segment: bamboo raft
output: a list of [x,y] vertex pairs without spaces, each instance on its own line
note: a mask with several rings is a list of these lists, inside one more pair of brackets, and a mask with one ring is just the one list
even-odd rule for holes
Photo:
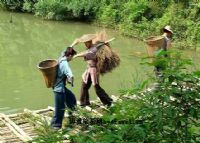
[[[50,106],[44,109],[36,110],[23,109],[25,110],[21,113],[11,114],[10,115],[0,114],[0,143],[21,143],[33,140],[35,138],[39,135],[35,132],[35,128],[39,125],[43,123],[38,121],[36,122],[32,122],[34,121],[29,119],[32,118],[40,118],[42,122],[43,121],[47,121],[49,124],[53,115],[54,109],[55,108]],[[85,111],[90,112],[93,117],[99,117],[103,116],[103,112],[106,112],[108,109],[100,103],[101,102],[97,100],[95,101],[91,101],[92,106],[85,106],[87,107],[80,109]],[[81,128],[80,125],[75,125],[72,132],[73,134],[76,133],[80,132]],[[116,102],[122,100],[117,97],[113,95],[110,97]],[[63,141],[64,142],[70,142],[66,139],[69,137],[68,133]],[[65,114],[65,118],[69,116],[66,111]],[[82,117],[78,113],[74,113],[79,117]],[[80,102],[78,102],[78,105],[80,105]]]
[[[49,125],[54,112],[54,107],[48,106],[48,107],[44,109],[34,110],[24,109],[23,113],[19,113],[7,115],[0,113],[0,143],[19,143],[30,142],[36,138],[38,137],[38,133],[34,130],[40,125],[44,125],[42,124],[46,123]],[[89,113],[92,117],[93,118],[100,118],[103,116],[104,112],[109,112],[108,108],[102,105],[101,101],[98,99],[94,101],[91,101],[91,106],[87,106],[84,108],[77,108],[79,109],[72,114],[79,118],[84,118],[81,112],[83,111]],[[63,143],[71,143],[68,139],[71,134],[76,134],[80,132],[87,132],[87,130],[82,129],[82,126],[80,125],[75,124],[72,129],[70,133],[69,131],[65,136],[64,134]],[[113,98],[113,103],[120,102],[123,100],[134,100],[138,98],[142,98],[142,96],[133,95],[131,96],[125,95],[121,96],[117,96],[111,95],[112,100]],[[152,92],[154,88],[147,88],[147,89],[141,92],[141,95],[145,96],[144,92]],[[69,118],[64,118],[63,125],[66,121]],[[65,117],[69,117],[69,116],[66,111],[65,113]],[[77,104],[80,105],[80,101],[77,101]],[[40,120],[33,120],[33,118],[36,118]]]

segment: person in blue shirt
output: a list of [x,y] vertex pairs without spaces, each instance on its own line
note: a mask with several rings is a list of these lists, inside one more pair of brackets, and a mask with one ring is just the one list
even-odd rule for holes
[[64,113],[66,108],[66,105],[69,109],[69,114],[71,114],[74,109],[75,109],[77,104],[76,101],[75,95],[68,89],[66,87],[66,82],[70,83],[73,87],[73,80],[74,80],[73,76],[72,71],[68,63],[76,53],[76,52],[72,47],[68,47],[62,54],[58,61],[58,65],[57,70],[56,79],[55,83],[53,87],[53,90],[55,98],[55,110],[54,115],[51,122],[51,126],[55,129],[60,129],[62,126],[62,122],[64,117]]

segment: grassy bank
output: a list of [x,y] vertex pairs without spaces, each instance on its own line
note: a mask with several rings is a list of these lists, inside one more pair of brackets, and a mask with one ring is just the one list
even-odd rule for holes
[[88,21],[99,25],[116,29],[122,34],[127,36],[134,37],[141,39],[145,38],[152,35],[159,35],[161,28],[167,25],[171,25],[174,32],[174,47],[181,48],[181,49],[186,48],[196,49],[200,48],[200,2],[191,0],[179,1],[175,0],[161,1],[160,0],[156,1],[140,0],[142,1],[130,0],[64,0],[4,0],[0,0],[1,7],[8,10],[25,12],[29,12],[41,17],[45,19],[58,20],[71,20]]

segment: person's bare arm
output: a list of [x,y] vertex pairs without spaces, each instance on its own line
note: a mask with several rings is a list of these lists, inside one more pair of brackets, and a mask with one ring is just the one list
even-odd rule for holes
[[75,58],[80,57],[84,57],[88,52],[89,51],[84,51],[80,53],[79,53],[72,57]]

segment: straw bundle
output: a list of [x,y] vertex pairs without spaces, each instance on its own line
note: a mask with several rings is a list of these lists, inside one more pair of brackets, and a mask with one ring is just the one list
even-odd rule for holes
[[[110,72],[120,64],[120,59],[118,55],[115,51],[112,50],[110,46],[108,46],[109,44],[105,45],[104,45],[97,51],[96,55],[97,59],[97,70],[100,74],[104,75],[103,74]],[[93,38],[93,43],[104,42],[107,40],[107,36],[105,31],[101,31],[103,32],[98,33],[96,38],[94,40]]]

